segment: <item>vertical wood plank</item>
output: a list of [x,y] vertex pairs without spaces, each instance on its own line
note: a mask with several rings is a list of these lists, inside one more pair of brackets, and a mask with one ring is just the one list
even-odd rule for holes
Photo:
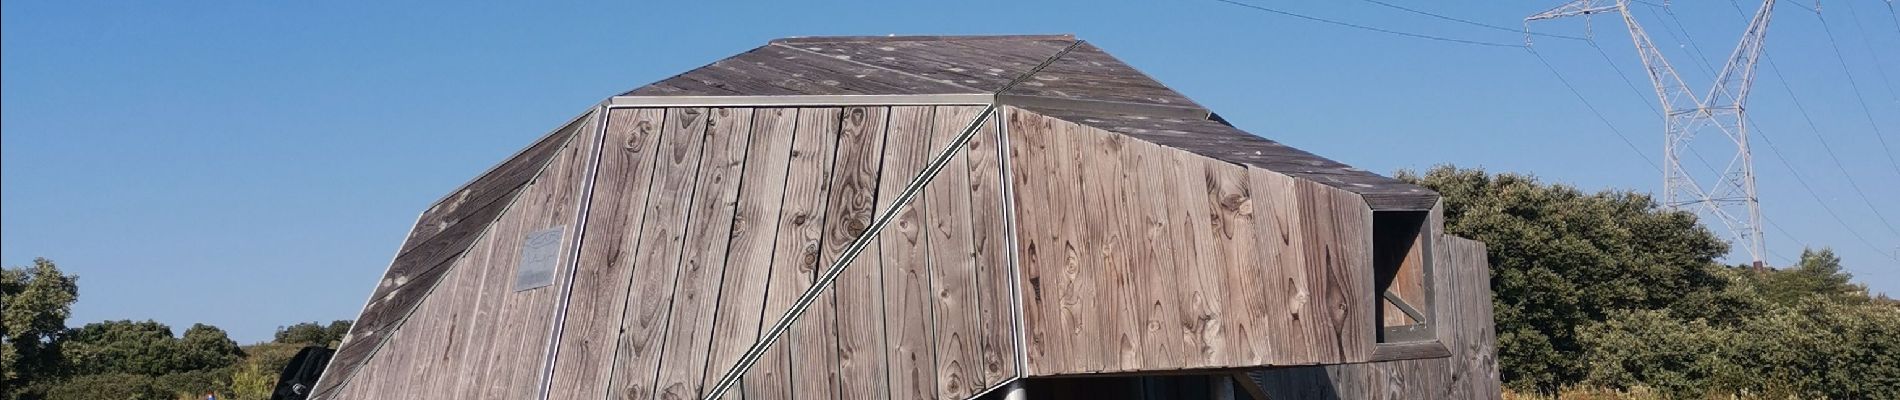
[[1139,170],[1126,169],[1122,161],[1128,136],[1082,127],[1077,130],[1081,154],[1083,211],[1089,223],[1085,236],[1090,262],[1098,272],[1093,278],[1098,306],[1095,313],[1102,333],[1093,339],[1097,343],[1105,371],[1127,371],[1143,368],[1141,361],[1141,336],[1144,324],[1140,315],[1144,304],[1137,282],[1140,278],[1135,263],[1137,253],[1148,250],[1145,244],[1131,238],[1145,235],[1140,218],[1129,217],[1135,211],[1125,189],[1138,180]]
[[1156,194],[1156,188],[1162,187],[1172,179],[1165,171],[1168,149],[1141,140],[1125,140],[1121,162],[1124,170],[1133,173],[1135,180],[1122,188],[1122,195],[1129,198],[1134,209],[1130,234],[1145,246],[1132,253],[1135,258],[1130,271],[1142,283],[1138,294],[1143,300],[1135,316],[1142,323],[1139,337],[1142,363],[1151,366],[1177,366],[1187,364],[1186,353],[1192,351],[1193,346],[1181,332],[1177,317],[1183,313],[1181,276],[1178,271],[1192,266],[1187,255],[1193,249],[1180,249],[1173,243],[1175,236],[1169,232],[1175,218],[1169,211],[1174,201]]
[[1189,264],[1180,269],[1176,279],[1182,286],[1182,313],[1179,323],[1193,350],[1185,352],[1192,366],[1223,365],[1230,355],[1227,346],[1228,339],[1221,330],[1226,314],[1220,271],[1220,256],[1214,248],[1211,202],[1206,183],[1202,157],[1185,151],[1168,149],[1165,164],[1172,179],[1165,188],[1175,201],[1170,210],[1174,215],[1170,227],[1177,258]]
[[1303,268],[1307,275],[1306,285],[1313,295],[1311,300],[1317,302],[1318,314],[1303,324],[1308,330],[1309,337],[1315,339],[1316,360],[1325,363],[1341,363],[1350,352],[1347,348],[1351,343],[1347,322],[1350,299],[1346,298],[1349,287],[1348,258],[1338,242],[1336,206],[1331,189],[1307,180],[1296,181],[1295,190],[1299,195],[1303,252],[1305,256]]
[[[882,268],[874,248],[867,248],[838,279],[835,285],[836,359],[840,398],[849,399],[888,397],[887,367],[884,359],[885,337],[883,330]],[[878,180],[884,146],[886,107],[852,107],[844,110],[833,176],[832,193],[829,201],[825,257],[821,265],[828,266],[838,260],[851,241],[865,233],[877,213]],[[800,378],[800,387],[811,380]]]
[[1101,337],[1094,281],[1101,272],[1101,266],[1087,255],[1087,233],[1096,230],[1089,223],[1083,209],[1074,205],[1083,203],[1082,182],[1083,129],[1088,129],[1067,121],[1055,121],[1056,133],[1051,137],[1053,182],[1051,203],[1059,206],[1049,210],[1059,214],[1060,222],[1051,243],[1059,244],[1062,258],[1059,273],[1057,318],[1055,328],[1065,337],[1059,352],[1066,369],[1072,371],[1101,371],[1104,364],[1099,348],[1090,346]]
[[642,231],[638,249],[634,254],[632,277],[614,362],[608,397],[620,399],[643,399],[652,396],[659,367],[669,299],[657,293],[671,293],[676,279],[675,272],[683,250],[687,214],[690,209],[701,157],[702,141],[705,135],[708,113],[704,108],[676,108],[668,110],[661,136],[652,197],[648,202],[647,220]]
[[[975,339],[981,331],[1002,329],[1007,325],[982,326],[980,320],[972,209],[969,146],[958,146],[946,165],[935,179],[926,186],[921,198],[929,246],[930,293],[934,302],[935,398],[967,398],[985,385],[981,381],[979,342]],[[925,130],[930,133],[926,155],[934,157],[934,153],[951,147],[954,141],[981,111],[981,107],[955,106],[936,106],[932,126]]]
[[1346,305],[1341,328],[1344,351],[1341,356],[1351,361],[1369,360],[1376,346],[1378,326],[1377,311],[1379,294],[1375,293],[1372,255],[1373,239],[1372,210],[1359,195],[1343,190],[1329,187],[1336,205],[1336,218],[1334,222],[1340,229],[1336,240],[1345,256],[1334,272],[1339,274],[1336,280],[1342,288],[1339,301]]
[[666,322],[655,399],[698,399],[701,395],[699,385],[703,382],[712,334],[720,282],[725,270],[728,248],[733,231],[734,215],[751,132],[752,108],[716,108],[710,110],[692,209],[687,221],[687,231],[682,258],[677,267],[676,282],[669,297],[671,305]]
[[1262,278],[1268,307],[1273,310],[1263,322],[1272,338],[1266,362],[1275,366],[1317,362],[1319,347],[1308,325],[1322,314],[1310,285],[1306,263],[1304,223],[1301,218],[1300,193],[1295,179],[1275,172],[1249,167],[1246,173],[1253,192],[1260,193],[1254,205],[1254,224]]
[[609,377],[615,341],[629,290],[633,254],[639,243],[655,166],[655,157],[665,110],[658,108],[610,110],[594,186],[595,192],[589,214],[569,302],[550,398],[598,398],[604,395]]
[[1218,257],[1220,289],[1224,292],[1223,303],[1226,317],[1221,319],[1221,334],[1228,339],[1229,355],[1224,365],[1264,365],[1272,338],[1263,324],[1269,317],[1268,294],[1264,284],[1258,254],[1259,241],[1255,237],[1253,196],[1245,167],[1203,157],[1199,162],[1204,168],[1205,189],[1209,195],[1210,222],[1212,229],[1212,244]]
[[1012,107],[1006,107],[1007,128],[1015,202],[1017,247],[1018,260],[1023,282],[1021,296],[1023,323],[1025,327],[1028,375],[1061,370],[1063,366],[1052,358],[1051,354],[1063,354],[1059,342],[1067,339],[1053,327],[1060,314],[1052,311],[1059,300],[1052,287],[1060,278],[1056,271],[1064,261],[1059,237],[1055,233],[1063,229],[1052,193],[1056,182],[1052,137],[1059,135],[1052,120]]
[[[882,170],[879,180],[878,209],[896,211],[895,219],[876,238],[880,261],[883,297],[877,301],[883,303],[882,318],[886,345],[880,349],[869,349],[871,354],[882,353],[889,378],[889,398],[931,398],[937,394],[932,317],[931,270],[926,216],[930,205],[920,197],[907,204],[894,203],[911,180],[919,174],[934,151],[930,145],[935,108],[926,106],[898,106],[890,108]],[[846,355],[851,355],[856,349],[845,347]],[[863,398],[877,398],[885,395],[873,394]]]
[[1011,177],[1002,176],[1000,154],[1000,113],[994,113],[981,126],[967,146],[970,182],[971,222],[973,229],[973,244],[976,274],[978,278],[979,313],[982,329],[978,331],[980,358],[981,387],[987,388],[998,384],[1015,375],[1015,307],[1010,290],[1017,282],[1010,267],[1007,240],[1006,207],[1002,183]]
[[732,220],[731,239],[714,322],[713,337],[701,387],[709,387],[738,362],[742,355],[758,338],[767,285],[776,267],[793,265],[774,262],[783,204],[791,200],[786,194],[787,177],[797,121],[797,108],[759,108],[754,111],[751,138],[742,175],[737,209]]
[[[787,167],[784,200],[781,211],[773,261],[760,328],[776,323],[802,292],[813,284],[813,277],[826,265],[820,265],[827,212],[827,200],[841,110],[837,108],[805,108],[798,110],[794,139]],[[794,379],[803,380],[795,386],[819,385],[823,393],[830,393],[836,381],[831,371],[835,371],[835,337],[813,337],[820,323],[831,324],[832,296],[824,294],[802,321],[763,356],[758,365],[744,376],[743,387],[747,399],[793,399]],[[791,356],[796,348],[808,349],[799,352],[801,368],[794,369]],[[823,343],[816,349],[809,348],[815,343]]]

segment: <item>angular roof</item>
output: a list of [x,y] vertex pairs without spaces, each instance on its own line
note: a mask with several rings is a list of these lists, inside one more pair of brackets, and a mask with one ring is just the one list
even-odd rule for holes
[[1069,35],[1014,35],[1010,36],[879,36],[786,38],[625,93],[620,97],[714,96],[995,95],[998,102],[1229,162],[1265,169],[1347,190],[1361,195],[1376,210],[1427,210],[1438,198],[1430,190],[1356,168],[1237,129],[1197,103],[1093,45]]

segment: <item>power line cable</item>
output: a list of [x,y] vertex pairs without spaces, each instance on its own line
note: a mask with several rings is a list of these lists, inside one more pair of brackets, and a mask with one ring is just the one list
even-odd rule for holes
[[1849,82],[1849,86],[1856,98],[1867,121],[1873,129],[1873,134],[1884,151],[1889,162],[1896,174],[1900,176],[1900,159],[1896,159],[1894,152],[1885,139],[1885,135],[1872,113],[1847,62],[1824,15],[1819,10],[1814,10],[1814,14],[1820,22],[1845,76]]
[[1876,252],[1886,256],[1899,263],[1900,259],[1880,251],[1881,247],[1875,244],[1853,228],[1831,207],[1817,193],[1805,179],[1801,177],[1799,170],[1782,155],[1770,137],[1758,131],[1757,136],[1761,137],[1771,151],[1782,164],[1789,169],[1796,180],[1816,201],[1821,208],[1843,228],[1843,230]]
[[1531,35],[1574,40],[1589,41],[1588,38],[1574,36],[1551,34],[1535,32],[1525,32],[1521,30],[1454,17],[1397,5],[1378,0],[1360,0],[1362,1],[1385,7],[1445,20],[1512,33],[1527,33]]
[[[1817,141],[1821,145],[1832,162],[1848,182],[1850,187],[1861,200],[1875,215],[1891,233],[1900,236],[1900,232],[1880,211],[1867,195],[1827,141],[1815,122],[1787,81],[1772,58],[1765,57],[1770,70],[1777,78],[1778,83],[1782,86],[1809,127],[1811,132]],[[1757,125],[1750,119],[1749,124]],[[1760,131],[1758,124],[1756,130]]]
[[1567,89],[1636,155],[1654,168],[1660,170],[1661,166],[1649,158],[1623,133],[1591,103],[1587,99],[1569,80],[1544,57],[1533,48],[1529,46],[1523,46],[1525,50],[1532,55],[1553,74],[1560,83]]
[[1879,55],[1880,53],[1875,51],[1864,26],[1856,15],[1859,13],[1852,5],[1852,1],[1844,1],[1840,3],[1846,6],[1850,15],[1849,19],[1854,22],[1855,28],[1863,34],[1857,35],[1869,53],[1874,63],[1876,73],[1881,79],[1884,85],[1883,88],[1889,92],[1890,99],[1900,105],[1900,94],[1896,94],[1892,81],[1889,78],[1885,71],[1885,63]]
[[1221,2],[1265,12],[1317,22],[1363,30],[1421,39],[1493,47],[1506,47],[1515,48],[1524,46],[1520,44],[1513,44],[1470,40],[1423,34],[1399,31],[1305,15],[1265,7],[1233,0],[1214,0]]

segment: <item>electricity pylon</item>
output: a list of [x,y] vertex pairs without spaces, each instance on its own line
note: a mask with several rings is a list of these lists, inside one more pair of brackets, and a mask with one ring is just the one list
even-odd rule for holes
[[[1737,45],[1706,94],[1699,96],[1693,92],[1657,47],[1631,12],[1628,0],[1575,0],[1525,19],[1528,46],[1529,23],[1533,21],[1598,14],[1616,13],[1621,16],[1662,105],[1665,129],[1664,165],[1664,204],[1671,209],[1688,209],[1723,224],[1736,244],[1746,249],[1755,268],[1763,267],[1765,253],[1745,107],[1775,0],[1765,0],[1751,20]],[[1703,132],[1719,131],[1733,146],[1734,153],[1727,165],[1713,175],[1692,173],[1682,165],[1682,156]]]

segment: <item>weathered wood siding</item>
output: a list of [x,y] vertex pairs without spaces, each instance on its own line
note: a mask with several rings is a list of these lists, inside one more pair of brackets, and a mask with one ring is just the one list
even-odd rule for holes
[[1434,287],[1439,297],[1435,309],[1438,326],[1437,337],[1451,352],[1450,358],[1393,361],[1348,365],[1297,367],[1261,370],[1248,374],[1269,399],[1498,399],[1501,390],[1496,361],[1496,344],[1486,250],[1483,243],[1447,235],[1434,237]]
[[[901,217],[883,232],[834,286],[743,380],[728,398],[963,398],[1016,377],[1006,257],[996,119],[984,124],[978,139],[958,149],[947,168],[908,206],[891,204],[904,187],[979,114],[981,106],[615,109],[609,112],[595,190],[554,370],[551,398],[689,398],[701,396],[823,270],[884,211],[897,209]],[[539,365],[515,368],[523,376],[466,383],[534,393]],[[478,332],[523,342],[502,325],[491,324]],[[460,398],[493,398],[488,391],[470,391]]]
[[1370,360],[1374,346],[1375,321],[1371,248],[1371,209],[1354,193],[1273,172],[1225,162],[1018,108],[1007,108],[1023,303],[1030,376],[1354,362]]
[[[316,398],[523,398],[537,393],[557,294],[569,261],[582,188],[592,158],[596,121],[589,117],[563,130],[568,136],[544,146],[539,144],[476,181],[470,187],[505,187],[492,181],[499,176],[523,176],[520,188],[498,189],[519,192],[496,207],[494,221],[461,220],[442,232],[458,231],[464,227],[478,228],[467,234],[453,233],[471,242],[449,264],[432,271],[440,276],[431,286],[414,282],[390,283],[400,289],[378,288],[387,297],[395,297],[404,290],[428,291],[427,295],[407,296],[416,300],[413,310],[378,327],[352,334],[352,342],[387,336],[385,340],[359,342],[378,346],[345,345],[346,349],[361,348],[360,356],[334,359],[318,390]],[[563,229],[554,285],[516,292],[513,288],[517,266],[522,262],[522,243],[528,233],[551,228]],[[545,150],[543,166],[527,166],[536,157]],[[439,205],[424,216],[442,213]],[[367,317],[381,311],[366,310]],[[465,189],[457,193],[482,193]]]

